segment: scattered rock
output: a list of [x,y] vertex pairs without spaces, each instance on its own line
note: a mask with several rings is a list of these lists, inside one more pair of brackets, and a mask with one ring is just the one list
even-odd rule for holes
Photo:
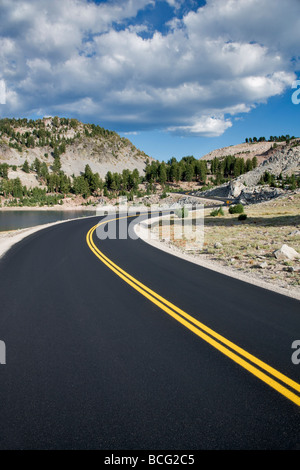
[[258,268],[259,268],[263,269],[268,267],[268,266],[267,262],[264,262],[260,264],[259,263]]
[[275,258],[279,260],[289,259],[290,260],[298,259],[300,258],[300,254],[295,250],[291,247],[285,244],[283,244],[280,249],[275,251],[274,254]]
[[289,235],[290,236],[299,236],[300,234],[300,230],[296,230],[292,231]]
[[293,266],[289,266],[289,268],[288,266],[286,270],[289,272],[295,272],[295,268]]
[[219,249],[223,247],[223,246],[220,242],[216,242],[214,245],[214,248]]

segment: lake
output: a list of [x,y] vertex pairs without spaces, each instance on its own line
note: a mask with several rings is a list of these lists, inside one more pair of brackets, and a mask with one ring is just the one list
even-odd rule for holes
[[29,210],[23,211],[19,210],[7,211],[0,211],[0,232],[3,231],[13,230],[25,228],[32,227],[39,225],[77,218],[96,215],[96,211],[87,210],[77,211],[60,211],[35,210],[33,211]]

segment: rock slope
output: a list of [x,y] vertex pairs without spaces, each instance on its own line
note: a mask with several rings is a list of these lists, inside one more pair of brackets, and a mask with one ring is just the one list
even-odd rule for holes
[[217,197],[232,198],[245,204],[250,203],[255,203],[274,198],[280,195],[284,191],[279,188],[272,188],[259,185],[258,184],[262,176],[267,172],[276,177],[282,175],[283,177],[300,174],[300,146],[292,146],[284,145],[273,154],[266,160],[261,163],[257,168],[242,175],[229,182],[207,191],[196,193],[204,197]]
[[[44,118],[36,121],[18,120],[4,120],[8,122],[5,128],[2,121],[2,133],[0,127],[0,164],[5,162],[11,165],[22,166],[26,159],[30,166],[36,158],[46,163],[50,170],[54,161],[53,154],[56,145],[65,144],[65,151],[60,154],[61,168],[68,176],[73,175],[77,176],[84,172],[85,165],[89,164],[93,172],[98,172],[103,179],[108,171],[120,173],[125,169],[133,170],[137,168],[142,175],[147,159],[153,160],[143,152],[135,147],[128,139],[120,137],[117,133],[77,121],[63,118]],[[30,144],[27,138],[31,139]]]
[[[274,142],[270,142],[264,141],[265,142],[247,143],[243,143],[236,145],[229,146],[214,150],[203,156],[201,159],[209,161],[215,158],[223,158],[229,155],[246,159],[250,158],[257,157],[258,163],[260,163],[269,158],[275,151],[273,148]],[[276,142],[277,147],[283,147],[285,144],[285,142]]]

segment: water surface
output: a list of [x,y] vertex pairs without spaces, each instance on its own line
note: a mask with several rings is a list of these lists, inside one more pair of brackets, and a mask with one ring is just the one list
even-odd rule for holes
[[96,215],[96,211],[87,210],[77,211],[36,210],[29,210],[23,211],[19,210],[7,211],[0,211],[0,232],[3,231],[14,230],[31,227],[39,225],[51,223],[59,221],[66,220],[83,217]]

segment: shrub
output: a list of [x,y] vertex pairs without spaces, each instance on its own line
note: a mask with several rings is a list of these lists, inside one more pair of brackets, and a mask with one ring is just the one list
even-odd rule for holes
[[243,213],[239,215],[238,218],[239,221],[242,221],[247,219],[247,214]]
[[209,214],[214,217],[219,216],[224,216],[224,212],[222,208],[222,207],[219,208],[214,210]]
[[183,207],[178,209],[175,212],[176,216],[180,218],[183,218],[188,217],[189,213],[188,209]]
[[232,214],[242,214],[244,212],[244,208],[242,204],[238,204],[234,206],[230,206],[229,209],[229,213]]

